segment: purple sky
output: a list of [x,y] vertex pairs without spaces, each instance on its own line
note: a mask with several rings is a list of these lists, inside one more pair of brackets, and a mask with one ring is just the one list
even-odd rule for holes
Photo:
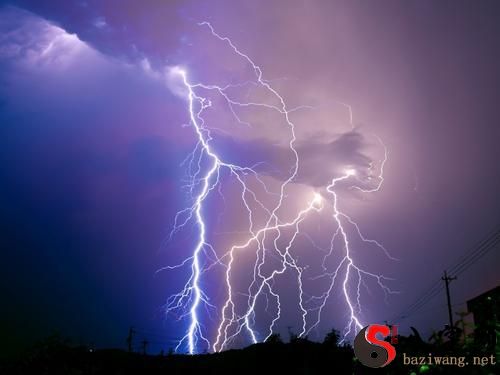
[[[181,261],[191,251],[194,226],[165,244],[176,212],[190,203],[182,188],[185,171],[180,165],[197,142],[192,127],[182,125],[188,122],[186,103],[168,77],[168,67],[183,65],[194,81],[232,83],[248,80],[252,70],[196,22],[207,20],[253,58],[291,106],[306,105],[314,107],[293,113],[302,163],[283,216],[294,215],[312,191],[322,191],[330,179],[347,165],[365,172],[369,162],[379,165],[384,153],[373,133],[381,138],[389,151],[383,187],[378,193],[359,194],[344,188],[340,193],[343,211],[354,217],[367,236],[383,243],[399,263],[368,252],[361,261],[395,279],[390,285],[401,292],[378,304],[368,297],[363,316],[367,324],[396,317],[478,241],[499,224],[500,181],[497,112],[500,84],[499,9],[493,1],[472,2],[390,1],[299,1],[195,2],[51,1],[7,1],[0,9],[0,197],[2,290],[4,303],[1,328],[16,346],[48,334],[51,329],[99,346],[123,346],[129,325],[155,333],[166,348],[185,333],[186,323],[164,318],[163,303],[182,286],[187,275],[183,270],[154,274],[161,267]],[[207,115],[219,128],[213,144],[231,162],[248,164],[265,159],[272,168],[263,172],[275,187],[291,166],[285,145],[289,136],[282,119],[261,111],[248,111],[242,115],[254,125],[252,129],[229,122],[227,107]],[[465,301],[497,285],[500,254],[497,248],[476,263],[451,284],[455,312],[465,310]],[[244,237],[235,235],[216,238],[215,232],[238,229],[243,221],[234,186],[227,185],[229,208],[220,224],[221,200],[210,202],[207,212],[215,242],[223,248]],[[440,293],[417,313],[399,322],[403,334],[413,324],[426,335],[447,322],[445,293]],[[320,328],[310,337],[319,339],[330,327],[343,328],[346,310],[332,302],[325,311]],[[207,279],[205,286],[219,305],[223,300],[224,286],[217,274]],[[307,225],[318,244],[328,241],[326,221],[315,219]],[[287,308],[277,330],[286,336],[287,326],[297,327],[297,312]],[[239,91],[234,94],[268,100],[264,93]],[[354,132],[349,123],[349,112],[344,102],[352,107]],[[322,255],[303,254],[313,263]],[[212,334],[217,323],[207,323]],[[306,240],[299,247],[309,249]]]

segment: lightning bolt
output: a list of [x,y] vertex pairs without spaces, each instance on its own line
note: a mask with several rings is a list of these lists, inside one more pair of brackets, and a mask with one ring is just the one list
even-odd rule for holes
[[[349,317],[344,333],[344,339],[361,328],[361,287],[367,279],[374,279],[386,294],[397,293],[385,285],[389,278],[366,270],[356,264],[349,241],[349,228],[364,242],[381,250],[384,254],[393,259],[385,248],[378,242],[364,237],[355,221],[339,209],[337,186],[357,179],[357,170],[347,168],[341,176],[332,179],[324,192],[312,192],[307,204],[293,218],[285,219],[278,214],[285,201],[287,186],[293,182],[297,175],[300,160],[295,145],[296,139],[295,126],[291,118],[292,112],[308,107],[289,108],[284,99],[272,85],[271,81],[264,79],[262,69],[246,54],[240,51],[230,39],[217,33],[209,22],[201,22],[200,26],[207,28],[212,36],[224,44],[247,63],[253,72],[254,78],[250,81],[226,86],[191,82],[186,70],[178,67],[172,68],[170,73],[180,81],[188,104],[189,124],[196,134],[197,144],[183,164],[187,169],[188,179],[186,185],[193,204],[175,214],[171,238],[189,223],[194,222],[197,229],[196,243],[190,255],[179,264],[162,268],[168,270],[189,267],[190,273],[182,290],[168,298],[165,312],[177,315],[179,320],[188,319],[189,323],[185,335],[178,341],[177,350],[185,345],[190,355],[203,350],[221,351],[228,348],[244,331],[252,343],[263,341],[270,337],[281,315],[281,292],[275,285],[276,278],[285,273],[292,273],[297,281],[297,294],[301,320],[299,336],[306,335],[320,323],[322,313],[339,278],[343,276],[341,286]],[[278,193],[273,193],[259,171],[259,165],[247,166],[231,163],[221,157],[212,145],[212,132],[215,128],[205,125],[204,111],[213,106],[212,101],[201,93],[206,91],[215,94],[226,103],[235,121],[240,125],[252,126],[238,115],[239,109],[253,107],[278,113],[283,119],[289,130],[288,148],[293,161],[293,165],[287,178],[280,183]],[[210,243],[206,221],[204,214],[208,197],[215,191],[223,197],[221,177],[224,173],[232,177],[240,188],[242,204],[248,215],[248,239],[231,247],[223,254]],[[301,263],[293,247],[301,231],[301,225],[314,214],[329,210],[333,221],[333,234],[323,262],[323,273],[308,278],[305,274],[308,266]],[[211,311],[218,311],[202,285],[202,276],[216,266],[225,267],[225,284],[227,295],[219,314],[220,321],[212,343],[200,317],[203,307],[211,317]],[[244,296],[247,304],[239,307],[236,297],[241,298],[242,294],[234,290],[233,281],[235,264],[239,255],[255,247],[256,260],[253,266],[253,277]],[[279,104],[270,104],[266,102],[240,101],[230,95],[231,89],[244,87],[252,85],[265,90]],[[269,306],[274,303],[275,312],[265,332],[261,332],[256,328],[257,306],[261,301],[265,301],[265,311],[269,313]],[[327,289],[318,296],[306,294],[304,285],[307,280],[325,278],[329,281]],[[378,191],[382,187],[384,166],[387,159],[387,150],[381,140],[377,138],[384,147],[385,157],[381,164],[376,186],[371,188],[355,185],[349,186],[366,193]],[[329,272],[326,261],[334,253],[336,238],[340,238],[343,257],[335,270]],[[274,204],[264,203],[249,180],[263,189]],[[258,209],[266,214],[267,219],[260,226],[253,221]],[[270,262],[278,260],[278,264],[270,271],[266,269]],[[352,111],[349,105],[340,103],[348,108],[350,123],[352,127]],[[370,165],[370,180],[374,166]],[[306,234],[315,247],[319,248],[310,237]],[[291,230],[291,235],[285,234]]]

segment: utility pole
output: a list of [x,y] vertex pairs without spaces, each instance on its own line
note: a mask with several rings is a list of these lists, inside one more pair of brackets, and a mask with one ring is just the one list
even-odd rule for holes
[[450,277],[448,276],[446,271],[444,271],[444,277],[442,277],[442,280],[445,281],[448,308],[449,320],[449,327],[451,331],[453,328],[453,321],[452,312],[451,301],[450,297],[449,284],[452,280],[456,280],[456,277]]
[[140,343],[142,343],[143,353],[143,355],[146,355],[146,350],[148,343],[149,342],[145,339]]
[[131,353],[132,351],[133,335],[134,337],[135,331],[133,327],[130,327],[128,336],[126,340],[128,348],[128,352]]

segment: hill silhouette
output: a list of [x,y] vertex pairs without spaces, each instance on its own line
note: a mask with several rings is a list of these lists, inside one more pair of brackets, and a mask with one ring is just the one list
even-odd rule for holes
[[334,330],[327,335],[322,343],[315,342],[292,335],[288,343],[284,343],[278,335],[272,335],[267,342],[252,345],[243,349],[229,350],[223,352],[192,355],[170,353],[166,355],[147,355],[127,352],[119,349],[92,350],[83,346],[73,346],[70,341],[55,335],[48,338],[20,356],[0,365],[0,374],[9,375],[37,375],[116,374],[257,374],[319,374],[323,373],[338,374],[475,374],[483,375],[497,373],[498,366],[429,366],[403,364],[403,353],[409,356],[426,356],[429,352],[434,355],[475,356],[495,354],[491,350],[475,346],[473,342],[464,343],[456,340],[424,342],[414,328],[410,336],[400,336],[396,348],[398,353],[394,362],[382,369],[371,369],[364,366],[355,358],[352,347],[348,345],[339,345],[339,333]]

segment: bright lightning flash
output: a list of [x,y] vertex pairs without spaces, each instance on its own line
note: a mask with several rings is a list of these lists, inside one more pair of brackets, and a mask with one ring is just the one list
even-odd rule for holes
[[313,203],[317,205],[318,205],[322,203],[323,199],[321,195],[322,194],[316,193],[314,194]]
[[[191,354],[204,350],[220,351],[229,347],[235,338],[245,333],[252,343],[266,340],[271,334],[281,316],[281,292],[275,285],[275,279],[286,272],[294,275],[297,283],[298,308],[301,316],[299,336],[307,334],[320,323],[322,312],[335,286],[340,283],[346,306],[350,317],[344,331],[344,338],[359,330],[363,325],[359,316],[361,312],[361,285],[364,279],[373,279],[386,294],[395,293],[384,283],[388,278],[368,271],[356,265],[349,239],[349,232],[353,230],[357,237],[368,244],[377,247],[390,257],[385,248],[376,241],[366,239],[355,222],[340,209],[337,185],[351,182],[358,173],[353,169],[346,169],[340,177],[333,178],[324,195],[315,192],[294,218],[286,219],[278,216],[286,196],[285,189],[296,177],[300,160],[295,147],[295,126],[289,114],[299,108],[288,108],[283,98],[263,76],[261,68],[235,46],[229,38],[219,35],[209,23],[203,21],[200,25],[208,28],[212,36],[224,43],[250,66],[254,74],[253,81],[240,84],[223,86],[191,82],[186,69],[175,67],[170,72],[179,80],[185,92],[190,125],[196,134],[197,144],[186,160],[188,179],[187,187],[192,199],[192,205],[176,214],[171,236],[193,221],[197,229],[196,244],[188,257],[180,264],[162,268],[170,270],[187,267],[191,270],[183,289],[168,298],[166,306],[167,313],[176,313],[180,320],[187,318],[189,323],[185,335],[180,339],[177,348],[186,347]],[[244,123],[238,114],[240,108],[254,107],[260,110],[273,111],[281,115],[289,130],[287,141],[294,164],[289,176],[280,185],[279,193],[272,193],[260,175],[257,167],[232,164],[222,158],[211,145],[212,129],[205,123],[204,112],[214,104],[202,92],[211,92],[226,102],[236,122],[240,124]],[[231,176],[241,189],[241,201],[248,215],[248,239],[224,252],[219,251],[211,244],[204,213],[206,199],[215,191],[221,193],[221,177],[223,173]],[[333,228],[330,248],[324,258],[322,273],[313,277],[328,279],[328,287],[319,295],[307,295],[304,291],[304,283],[313,278],[305,276],[306,265],[300,263],[294,248],[295,239],[302,233],[300,225],[313,214],[318,215],[323,212],[331,212]],[[218,310],[202,286],[202,276],[216,266],[225,267],[226,299],[220,311],[219,324],[214,335],[201,323],[200,315],[203,311]],[[240,253],[255,248],[256,262],[248,268],[254,275],[246,294],[246,305],[238,310],[232,279],[234,267]],[[259,102],[242,102],[232,97],[229,90],[249,84],[263,88],[277,101],[278,105]],[[256,308],[263,300],[267,306],[273,304],[276,310],[271,321],[263,333],[257,329],[258,312]],[[334,252],[334,243],[340,237],[342,259],[336,268],[330,271],[325,262]],[[276,198],[273,205],[265,204],[252,187],[255,183],[263,188],[266,193]],[[258,227],[254,221],[256,210],[265,211],[267,220]],[[377,191],[382,183],[383,165],[387,158],[387,152],[380,168],[379,183],[377,188],[363,191]],[[269,261],[279,259],[279,264],[270,271],[265,269]]]

